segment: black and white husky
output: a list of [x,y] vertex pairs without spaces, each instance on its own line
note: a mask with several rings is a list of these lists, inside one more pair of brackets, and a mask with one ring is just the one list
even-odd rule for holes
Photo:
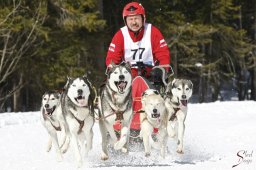
[[88,154],[88,153],[92,148],[93,133],[92,129],[94,124],[94,109],[93,102],[95,95],[90,82],[86,76],[81,77],[73,78],[68,78],[67,82],[64,88],[65,90],[63,93],[61,100],[63,115],[69,128],[69,130],[71,137],[71,142],[74,151],[77,164],[78,167],[81,167],[83,162],[83,156]]
[[178,141],[177,146],[177,153],[184,153],[183,146],[183,140],[185,128],[185,121],[187,113],[188,107],[187,108],[188,101],[192,95],[193,88],[193,84],[190,80],[184,79],[174,79],[173,81],[168,83],[166,88],[165,97],[165,104],[168,111],[168,116],[167,131],[169,136],[172,137],[177,137]]
[[[60,161],[62,160],[62,153],[65,153],[69,144],[69,138],[67,138],[68,129],[66,125],[66,123],[62,114],[62,111],[60,101],[60,93],[58,92],[52,91],[48,91],[47,93],[46,91],[42,97],[41,116],[41,121],[50,136],[49,139],[47,147],[47,152],[48,152],[52,149],[52,142],[55,148],[57,156],[57,160]],[[60,132],[59,134],[56,132]]]
[[[127,152],[127,145],[129,137],[130,125],[132,118],[133,114],[132,105],[132,92],[131,90],[132,78],[130,65],[127,63],[122,63],[116,66],[113,62],[106,72],[108,78],[106,84],[100,93],[100,98],[99,103],[100,113],[99,124],[102,137],[102,149],[101,160],[108,160],[107,144],[108,145],[107,137],[108,132],[114,144],[114,150],[122,150],[122,152]],[[120,121],[122,126],[121,130],[120,139],[118,140],[114,130],[113,126],[116,121]]]

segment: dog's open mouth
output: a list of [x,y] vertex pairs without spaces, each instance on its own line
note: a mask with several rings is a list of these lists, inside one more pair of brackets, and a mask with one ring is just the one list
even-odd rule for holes
[[160,114],[158,113],[155,113],[151,114],[151,117],[154,118],[159,118],[160,116]]
[[75,98],[75,101],[81,106],[85,106],[86,104],[85,96],[79,96]]
[[47,116],[52,116],[52,114],[54,111],[56,107],[55,105],[54,107],[50,108],[45,108],[44,114],[49,115]]
[[180,100],[180,102],[181,102],[183,106],[187,106],[188,100]]
[[115,84],[121,94],[122,92],[123,94],[125,87],[126,89],[127,83],[126,81],[118,81],[116,82],[115,83]]

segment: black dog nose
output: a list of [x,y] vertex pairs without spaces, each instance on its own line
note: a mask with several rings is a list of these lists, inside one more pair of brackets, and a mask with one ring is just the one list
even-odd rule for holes
[[153,113],[157,113],[157,109],[153,109]]
[[45,108],[49,108],[49,104],[45,104]]
[[83,92],[83,90],[81,89],[79,89],[77,90],[78,94],[82,94]]
[[119,75],[119,79],[122,80],[124,80],[125,76],[123,75]]
[[182,97],[181,95],[182,99],[186,99],[186,95],[182,95]]

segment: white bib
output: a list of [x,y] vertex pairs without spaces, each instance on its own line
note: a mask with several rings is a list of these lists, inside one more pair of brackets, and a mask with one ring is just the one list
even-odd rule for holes
[[145,23],[144,28],[144,34],[142,39],[140,40],[142,41],[134,42],[133,41],[130,36],[128,31],[128,27],[126,26],[122,27],[121,29],[124,39],[124,59],[132,64],[136,64],[136,62],[142,62],[145,64],[154,66],[154,62],[153,57],[151,43],[151,24],[149,24]]

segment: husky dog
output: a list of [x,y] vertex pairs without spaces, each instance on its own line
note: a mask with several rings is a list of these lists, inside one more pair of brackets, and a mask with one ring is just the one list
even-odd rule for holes
[[[163,158],[165,158],[165,154],[168,135],[167,134],[166,128],[167,122],[167,111],[165,106],[165,102],[157,90],[151,89],[147,89],[142,95],[142,108],[140,117],[141,127],[140,135],[143,139],[144,148],[145,152],[145,157],[150,156],[151,146],[155,148],[156,149],[160,149],[160,153]],[[154,128],[158,128],[157,139],[159,141],[155,142],[153,141],[152,136],[154,129]]]
[[95,95],[90,82],[86,76],[82,76],[84,77],[70,78],[69,76],[67,82],[64,88],[65,90],[63,93],[61,100],[62,108],[64,117],[68,126],[71,137],[71,143],[73,147],[78,168],[81,167],[83,162],[82,157],[85,153],[86,156],[92,147],[93,133],[92,129],[94,124],[94,109],[93,102]]
[[165,100],[165,104],[168,111],[168,118],[167,131],[169,136],[171,137],[175,137],[177,133],[178,144],[177,142],[177,153],[181,153],[180,154],[184,153],[183,148],[183,140],[185,128],[185,121],[187,113],[187,104],[189,99],[192,95],[193,85],[191,81],[186,79],[174,79],[172,82],[168,83],[166,90]]
[[[101,160],[108,160],[107,143],[108,145],[107,137],[108,132],[114,144],[114,150],[122,150],[122,152],[127,152],[127,145],[129,137],[129,133],[130,125],[132,118],[133,114],[132,105],[132,99],[131,86],[132,80],[131,69],[129,63],[124,62],[116,66],[113,62],[106,72],[107,76],[107,80],[105,85],[102,89],[100,93],[99,105],[100,111],[100,115],[99,124],[102,137],[102,149]],[[113,126],[116,121],[120,122],[122,127],[121,130],[120,138],[118,141]]]
[[[65,153],[67,149],[69,143],[69,139],[65,137],[68,130],[67,126],[66,126],[64,118],[62,114],[61,106],[60,101],[60,93],[53,91],[48,91],[47,93],[46,91],[42,97],[41,115],[41,119],[42,123],[50,135],[49,140],[47,147],[47,151],[48,153],[51,149],[52,145],[52,142],[54,146],[57,154],[57,160],[60,161],[62,160],[62,153]],[[57,131],[61,132],[60,134],[60,138],[58,141]]]

